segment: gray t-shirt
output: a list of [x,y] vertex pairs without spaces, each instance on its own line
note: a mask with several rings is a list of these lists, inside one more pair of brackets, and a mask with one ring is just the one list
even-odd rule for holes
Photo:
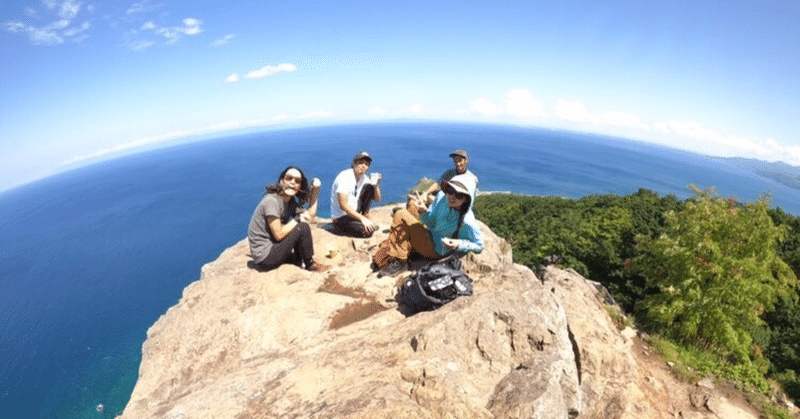
[[253,259],[257,263],[261,262],[267,257],[273,245],[276,241],[268,224],[268,217],[272,216],[280,218],[281,222],[285,224],[296,215],[304,211],[294,198],[285,203],[278,194],[271,193],[264,196],[256,208],[251,218],[248,230],[248,237],[250,248],[250,253]]

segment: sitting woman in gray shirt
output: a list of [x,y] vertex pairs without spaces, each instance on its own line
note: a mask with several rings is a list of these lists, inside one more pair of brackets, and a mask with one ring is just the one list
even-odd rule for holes
[[[331,267],[313,261],[313,242],[308,222],[316,216],[318,196],[320,191],[319,181],[315,179],[313,188],[309,191],[309,182],[301,169],[290,165],[281,173],[276,184],[267,186],[265,195],[256,208],[251,218],[248,231],[248,237],[251,255],[258,268],[268,270],[288,262],[292,263],[314,272],[325,272]],[[309,204],[308,209],[304,208],[305,203]]]

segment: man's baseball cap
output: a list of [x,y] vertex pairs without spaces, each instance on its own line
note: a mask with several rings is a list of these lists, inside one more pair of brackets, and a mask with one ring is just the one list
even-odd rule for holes
[[449,155],[450,158],[458,156],[468,159],[467,151],[462,149],[457,149]]
[[365,151],[359,151],[355,156],[352,161],[354,162],[361,159],[365,159],[369,160],[370,164],[372,161],[372,159],[369,154]]

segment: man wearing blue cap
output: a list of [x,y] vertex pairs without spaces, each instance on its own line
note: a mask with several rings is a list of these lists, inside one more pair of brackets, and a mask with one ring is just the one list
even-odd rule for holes
[[381,202],[381,191],[379,185],[381,178],[380,173],[367,174],[372,161],[367,151],[361,151],[355,155],[352,161],[351,168],[346,169],[339,173],[332,184],[331,193],[331,216],[333,224],[340,232],[357,237],[371,237],[378,227],[369,217],[369,209],[372,201]]

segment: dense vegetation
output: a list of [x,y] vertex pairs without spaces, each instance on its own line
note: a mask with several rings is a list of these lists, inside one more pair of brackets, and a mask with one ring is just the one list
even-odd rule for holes
[[534,269],[555,256],[562,266],[574,268],[584,276],[602,282],[626,312],[632,314],[641,328],[671,341],[688,354],[694,354],[692,367],[703,373],[717,373],[766,391],[769,387],[767,377],[780,382],[788,395],[800,401],[800,313],[797,276],[800,272],[800,219],[777,209],[771,210],[767,200],[744,204],[714,196],[713,192],[696,190],[693,198],[682,201],[673,196],[661,196],[642,188],[637,193],[626,196],[607,195],[589,196],[576,200],[553,197],[531,197],[511,195],[479,196],[474,207],[477,217],[512,244],[515,261]]

